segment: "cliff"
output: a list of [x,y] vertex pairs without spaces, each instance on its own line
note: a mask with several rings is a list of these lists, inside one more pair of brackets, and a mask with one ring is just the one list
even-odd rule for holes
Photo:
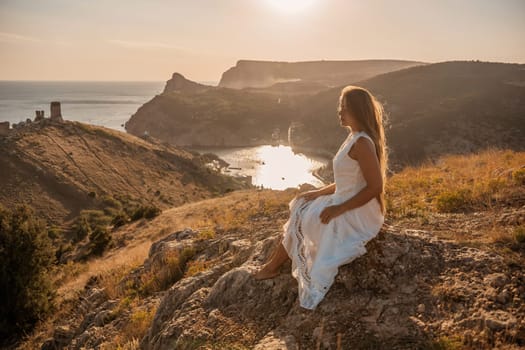
[[211,87],[206,85],[205,85],[194,82],[185,78],[181,73],[174,72],[171,79],[167,81],[166,85],[162,93],[166,93],[174,91],[185,91],[196,92],[204,90]]
[[274,129],[287,130],[290,116],[293,115],[293,104],[295,100],[284,96],[280,98],[271,94],[263,93],[251,93],[246,91],[223,88],[213,88],[202,91],[194,92],[183,91],[159,94],[138,109],[125,124],[126,131],[137,136],[143,135],[146,130],[150,135],[174,145],[185,146],[240,146],[269,144],[272,140],[271,136]]
[[[420,65],[382,74],[363,80],[345,80],[345,84],[350,83],[368,88],[385,106],[387,121],[386,130],[392,168],[397,171],[406,165],[415,165],[443,154],[476,152],[492,145],[517,150],[525,150],[525,130],[522,126],[525,113],[525,65],[468,61],[453,61]],[[285,132],[292,126],[290,141],[295,151],[334,154],[346,135],[346,130],[340,127],[336,114],[338,98],[343,85],[333,88],[323,88],[324,84],[301,81],[278,83],[266,88],[233,89],[217,87],[195,92],[181,91],[158,95],[141,107],[126,124],[127,132],[140,136],[146,131],[157,138],[176,145],[215,146],[247,146],[271,143],[271,133],[276,127]],[[274,68],[273,63],[239,61],[242,68],[246,64],[256,72],[259,67],[262,75]],[[322,70],[314,72],[328,79],[346,79],[342,67],[339,75]],[[303,67],[314,67],[311,63],[305,62]]]
[[297,81],[322,84],[327,87],[333,87],[368,78],[379,74],[419,65],[427,64],[423,62],[396,60],[380,60],[318,61],[288,62],[281,62],[246,60],[239,60],[234,67],[230,68],[222,74],[219,86],[240,89],[248,87],[269,87],[277,83]]

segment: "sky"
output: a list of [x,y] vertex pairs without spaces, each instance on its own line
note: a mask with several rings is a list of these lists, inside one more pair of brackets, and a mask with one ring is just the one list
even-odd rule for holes
[[219,81],[222,73],[242,59],[284,61],[392,59],[437,62],[453,60],[476,60],[498,62],[525,63],[525,0],[295,0],[30,0],[0,0],[0,80],[85,80],[108,81],[167,81],[175,71],[194,81]]

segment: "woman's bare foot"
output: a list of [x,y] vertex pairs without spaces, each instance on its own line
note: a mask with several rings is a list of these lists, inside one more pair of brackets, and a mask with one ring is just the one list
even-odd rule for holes
[[280,269],[274,270],[270,269],[267,265],[265,265],[257,271],[252,273],[252,276],[257,280],[262,280],[271,278],[275,277],[280,274]]

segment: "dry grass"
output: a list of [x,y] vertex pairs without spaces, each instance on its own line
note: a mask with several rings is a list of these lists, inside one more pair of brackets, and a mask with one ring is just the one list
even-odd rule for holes
[[212,265],[213,267],[213,263],[212,261],[200,260],[201,259],[197,260],[189,261],[186,267],[186,271],[183,276],[184,278],[188,277],[193,276],[203,271],[204,271],[208,270]]
[[524,180],[525,176],[525,152],[516,152],[508,150],[489,149],[478,154],[466,155],[451,155],[440,158],[434,164],[430,162],[419,167],[408,167],[391,177],[387,183],[386,194],[389,213],[394,218],[424,216],[431,212],[466,212],[480,210],[485,210],[504,205],[525,196]]
[[59,287],[58,292],[59,296],[65,298],[83,289],[85,284],[90,277],[96,275],[100,276],[102,281],[103,287],[107,288],[108,295],[111,297],[118,295],[118,291],[115,290],[116,283],[132,269],[142,264],[148,254],[150,244],[146,242],[142,242],[135,246],[126,247],[125,249],[114,251],[98,259],[91,260],[83,264],[82,273],[78,274],[76,278],[69,280]]
[[124,327],[118,337],[118,338],[112,343],[116,345],[117,349],[121,349],[130,348],[130,346],[135,344],[146,335],[147,331],[149,328],[156,312],[156,307],[148,310],[141,309],[137,310],[132,313],[128,322]]
[[[205,240],[215,238],[219,232],[249,227],[253,219],[261,215],[271,215],[283,209],[295,194],[295,191],[247,190],[233,192],[224,196],[191,203],[163,211],[163,213],[151,220],[140,220],[121,227],[113,233],[115,238],[127,242],[125,247],[112,250],[100,258],[80,263],[72,263],[63,266],[63,271],[57,273],[58,293],[62,300],[74,296],[76,292],[81,291],[89,278],[94,275],[99,275],[111,298],[122,294],[115,289],[118,281],[132,269],[142,264],[147,257],[152,242],[171,233],[190,227],[199,231],[198,239]],[[199,268],[197,262],[192,271],[205,267],[203,263]]]
[[184,270],[185,272],[187,262],[195,255],[195,250],[192,248],[184,248],[180,253],[176,251],[168,251],[163,258],[161,262],[152,266],[152,268],[141,276],[141,285],[138,292],[142,295],[146,296],[158,291],[161,291],[166,289],[184,276]]

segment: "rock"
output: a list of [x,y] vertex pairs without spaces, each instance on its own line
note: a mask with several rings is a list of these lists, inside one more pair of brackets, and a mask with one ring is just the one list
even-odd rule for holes
[[166,85],[164,89],[163,93],[167,93],[175,91],[196,92],[204,90],[211,87],[205,85],[194,82],[185,78],[182,74],[176,72],[172,74],[171,79],[167,81]]
[[273,330],[266,335],[255,345],[254,350],[299,350],[295,337],[293,335],[281,336],[277,336]]
[[[500,339],[509,339],[513,335],[519,338],[521,330],[521,303],[508,304],[520,292],[521,274],[512,271],[513,280],[502,272],[509,268],[504,259],[493,253],[437,239],[427,231],[402,229],[387,225],[366,247],[366,253],[341,266],[329,291],[315,310],[306,310],[299,306],[297,281],[291,273],[291,264],[285,264],[276,278],[258,281],[250,274],[266,261],[282,237],[281,232],[262,230],[251,236],[226,231],[218,238],[199,243],[195,231],[188,229],[176,232],[152,244],[149,255],[142,266],[128,275],[138,279],[152,266],[161,262],[163,254],[189,246],[199,251],[193,258],[214,262],[210,267],[194,275],[181,278],[166,289],[148,297],[143,304],[158,306],[146,334],[140,341],[140,349],[160,350],[186,347],[199,344],[204,348],[219,344],[225,348],[235,344],[256,349],[315,349],[319,343],[321,349],[335,349],[338,340],[343,347],[400,349],[409,348],[425,348],[428,336],[470,333],[466,339],[475,348],[480,348],[498,332]],[[107,295],[96,279],[89,283],[78,309],[82,314],[82,322],[61,336],[45,341],[49,349],[59,340],[69,348],[96,348],[112,340],[115,333],[130,323],[130,312],[120,312],[113,321],[111,311],[117,304],[117,300],[107,300]]]
[[187,227],[186,229],[179,231],[173,233],[167,236],[162,239],[155,242],[151,245],[148,255],[149,258],[157,254],[167,246],[174,246],[173,242],[177,242],[190,239],[195,237],[198,235],[198,231],[193,230]]
[[423,304],[419,304],[417,307],[417,312],[420,313],[424,313],[425,311],[425,305]]
[[93,324],[98,327],[100,327],[109,322],[113,319],[111,310],[103,310],[97,314],[94,319]]
[[497,295],[497,301],[502,304],[506,304],[509,300],[510,299],[510,295],[507,289],[505,289]]
[[495,273],[487,275],[484,279],[484,282],[489,285],[495,288],[499,288],[503,286],[507,283],[508,283],[508,278],[505,274],[501,273]]
[[55,342],[58,346],[62,346],[68,344],[75,334],[75,331],[65,324],[64,326],[58,326],[54,331],[53,338]]
[[517,324],[517,319],[511,314],[502,310],[495,310],[493,311],[484,312],[483,315],[485,325],[490,329],[495,331],[503,329],[508,329],[513,327]]

